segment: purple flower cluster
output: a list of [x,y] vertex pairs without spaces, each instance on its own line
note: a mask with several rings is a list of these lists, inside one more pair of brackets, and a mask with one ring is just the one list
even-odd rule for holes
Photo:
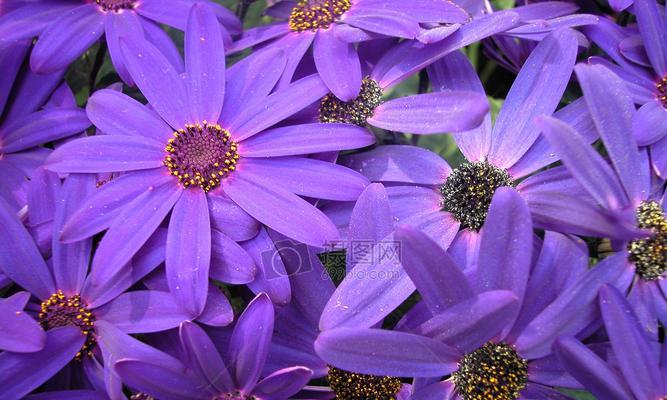
[[0,399],[223,400],[539,400],[544,399],[667,400],[667,92],[667,24],[665,6],[656,0],[562,1],[402,0],[12,0],[0,4]]

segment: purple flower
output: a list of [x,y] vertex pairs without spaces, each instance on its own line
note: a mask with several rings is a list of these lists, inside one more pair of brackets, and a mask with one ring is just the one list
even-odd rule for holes
[[86,129],[91,124],[84,112],[66,97],[72,95],[65,83],[54,93],[61,81],[64,71],[60,71],[47,75],[38,75],[28,71],[20,70],[30,43],[22,41],[0,44],[0,117],[0,196],[13,208],[17,210],[24,206],[27,201],[26,186],[27,178],[31,176],[34,170],[44,162],[50,151],[40,145],[73,135]]
[[[147,242],[129,266],[118,272],[101,268],[87,271],[91,254],[92,238],[70,244],[63,244],[57,238],[66,217],[91,193],[95,185],[92,175],[71,175],[54,191],[55,199],[44,191],[43,204],[29,211],[37,213],[56,204],[52,225],[52,252],[47,264],[28,232],[5,202],[0,202],[0,239],[4,244],[0,256],[3,272],[18,285],[32,294],[39,302],[30,304],[25,308],[38,311],[36,317],[46,333],[46,340],[38,351],[27,353],[3,352],[0,356],[0,381],[3,386],[3,395],[9,398],[19,398],[41,385],[69,363],[69,368],[82,369],[91,381],[103,380],[110,394],[121,393],[120,383],[110,369],[115,357],[131,350],[123,343],[133,340],[125,334],[154,332],[173,328],[188,317],[181,309],[170,293],[147,290],[125,291],[163,261],[162,252],[155,256],[155,250],[165,247],[157,234],[155,239]],[[90,375],[101,368],[109,372],[101,376]],[[96,367],[99,355],[103,358],[104,367]],[[31,346],[28,340],[19,350],[26,351]],[[3,301],[15,303],[22,301],[19,297]],[[75,358],[80,361],[70,363]]]
[[[320,333],[314,349],[328,363],[339,368],[366,374],[415,377],[412,389],[413,399],[435,398],[456,399],[487,398],[509,399],[550,398],[567,399],[550,387],[579,387],[578,383],[565,374],[551,350],[551,345],[559,336],[583,334],[597,316],[596,296],[600,285],[618,278],[619,272],[602,267],[587,271],[587,250],[582,241],[548,231],[543,242],[534,236],[528,207],[519,194],[509,187],[496,190],[480,240],[478,266],[466,274],[439,245],[414,228],[404,226],[396,229],[395,239],[401,243],[401,264],[406,271],[397,278],[384,281],[384,291],[374,292],[383,299],[367,303],[358,302],[359,291],[342,292],[343,282],[324,309],[320,326],[333,328]],[[423,300],[410,310],[392,331],[372,328],[402,302],[416,287]],[[347,279],[361,280],[352,272]],[[532,248],[540,249],[538,255],[533,256]],[[442,376],[450,377],[440,382]]]
[[629,132],[632,132],[640,146],[648,148],[651,158],[651,164],[658,175],[667,179],[667,26],[663,17],[664,9],[654,0],[640,0],[634,2],[633,11],[637,19],[636,26],[627,28],[619,26],[607,19],[602,19],[598,25],[586,27],[584,31],[591,40],[604,50],[614,63],[599,57],[591,57],[590,63],[604,65],[618,75],[629,90],[633,101],[641,106],[632,121]]
[[121,359],[115,364],[115,369],[129,386],[159,399],[209,399],[214,398],[234,400],[244,400],[257,398],[278,399],[287,399],[300,390],[310,379],[313,372],[304,367],[297,366],[278,370],[260,379],[271,341],[274,322],[274,310],[270,299],[264,294],[259,294],[249,305],[237,321],[228,344],[228,349],[224,355],[217,352],[216,346],[200,327],[190,322],[183,322],[180,327],[180,353],[184,355],[180,368],[162,365],[151,358],[133,357]]
[[[334,164],[298,156],[318,152],[358,148],[372,144],[375,138],[363,128],[341,124],[307,124],[267,129],[323,96],[327,89],[317,76],[307,77],[282,90],[269,94],[282,73],[285,61],[279,49],[240,61],[225,75],[225,63],[219,26],[215,17],[206,7],[195,5],[190,14],[185,41],[187,79],[183,80],[159,51],[148,42],[123,41],[122,48],[131,74],[155,111],[118,92],[106,90],[97,91],[88,102],[87,112],[94,124],[107,134],[78,140],[59,148],[47,161],[47,168],[59,172],[126,172],[120,177],[107,184],[67,222],[62,237],[65,242],[73,242],[109,228],[99,246],[93,266],[115,270],[123,266],[171,212],[167,242],[166,269],[170,290],[193,318],[201,313],[206,297],[213,239],[218,247],[234,249],[228,255],[245,254],[235,242],[254,238],[261,222],[293,239],[319,247],[338,236],[335,226],[324,214],[298,195],[335,200],[354,200],[367,184],[367,180],[356,172]],[[230,269],[235,261],[247,266],[244,260],[231,259]]]
[[[282,49],[287,54],[288,64],[282,81],[289,82],[302,58],[313,43],[313,57],[316,69],[333,95],[345,102],[357,98],[362,87],[362,69],[355,43],[390,37],[419,40],[412,45],[412,40],[407,41],[395,54],[394,62],[408,58],[405,52],[428,53],[427,58],[431,60],[499,31],[509,29],[516,21],[516,14],[502,13],[471,21],[467,11],[450,1],[414,0],[408,3],[398,0],[304,0],[299,2],[286,0],[273,7],[271,15],[284,18],[288,21],[247,30],[230,51],[237,51],[275,38],[270,47]],[[439,42],[427,50],[420,41],[426,43]],[[385,68],[397,67],[388,63]]]
[[[49,73],[64,69],[84,52],[104,34],[113,64],[120,77],[128,84],[134,84],[120,48],[120,38],[125,37],[134,41],[146,39],[161,50],[177,70],[182,71],[182,63],[177,49],[169,37],[158,24],[162,23],[185,31],[188,13],[194,2],[193,0],[170,1],[154,0],[66,0],[62,1],[39,0],[30,2],[0,18],[0,40],[9,41],[39,37],[31,55],[30,64],[34,72]],[[240,21],[230,11],[215,3],[207,0],[198,0],[215,12],[217,19],[223,24],[227,42],[231,42],[228,32],[237,35],[241,30]]]
[[605,328],[611,344],[611,354],[601,355],[607,351],[597,352],[596,348],[602,350],[599,345],[586,346],[574,338],[560,338],[555,345],[555,352],[568,372],[574,377],[589,391],[599,399],[620,400],[661,399],[667,396],[666,386],[667,374],[664,368],[666,346],[647,336],[638,318],[634,313],[630,304],[616,288],[609,286],[603,286],[600,291],[600,306]]
[[[610,162],[606,160],[584,141],[576,130],[564,123],[545,116],[539,121],[544,134],[569,171],[585,191],[586,197],[563,197],[558,205],[552,212],[569,215],[576,214],[582,223],[594,224],[603,219],[613,221],[613,229],[603,232],[601,236],[611,238],[616,252],[607,264],[612,268],[626,271],[625,277],[617,286],[626,292],[646,330],[657,333],[657,320],[665,322],[666,297],[667,289],[664,278],[667,267],[667,221],[665,217],[665,190],[663,181],[653,182],[647,151],[639,149],[633,136],[629,134],[633,119],[636,114],[635,107],[620,78],[604,66],[580,64],[575,69],[596,128],[605,146]],[[609,88],[615,88],[614,94],[610,95]]]

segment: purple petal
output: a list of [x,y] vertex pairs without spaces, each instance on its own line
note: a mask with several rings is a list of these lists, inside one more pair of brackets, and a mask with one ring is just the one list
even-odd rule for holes
[[[254,27],[245,30],[240,38],[234,42],[232,46],[227,49],[227,53],[234,53],[254,46],[286,34],[290,32],[287,22],[277,22],[277,23]],[[281,5],[287,4],[285,2],[281,2],[276,4]]]
[[234,311],[228,299],[218,286],[209,283],[209,287],[207,297],[207,301],[203,311],[197,318],[197,321],[206,325],[219,327],[228,325],[232,323],[234,319]]
[[269,398],[289,398],[301,390],[309,381],[314,371],[304,367],[290,367],[275,372],[261,380],[253,390],[253,395]]
[[267,159],[257,158],[251,158],[244,160],[243,169],[244,176],[252,175],[252,180],[261,181],[267,185],[280,186],[289,191],[298,195],[321,199],[348,201],[356,200],[361,192],[369,183],[365,177],[354,171],[333,163],[302,157],[284,157]]
[[227,283],[234,284],[245,284],[253,281],[256,273],[256,267],[252,258],[241,246],[221,232],[214,229],[211,232],[211,261],[209,274],[211,278]]
[[115,90],[104,89],[95,92],[88,100],[86,111],[87,115],[96,127],[108,135],[137,136],[157,140],[165,146],[173,131],[154,111],[128,96]]
[[50,271],[34,243],[32,238],[17,218],[13,211],[4,200],[0,199],[0,241],[3,245],[0,251],[0,267],[7,276],[23,288],[29,291],[41,299],[48,299],[55,291],[55,286]]
[[[25,3],[11,2],[22,6],[6,14],[3,13],[3,18],[0,24],[0,36],[8,42],[23,39],[29,39],[40,34],[48,25],[60,16],[77,8],[79,4],[67,2],[54,4],[53,2],[43,3]],[[9,3],[5,2],[2,7]]]
[[142,25],[146,39],[158,48],[175,68],[177,72],[182,73],[184,70],[184,62],[178,49],[167,32],[158,24],[150,20],[141,17],[140,21]]
[[105,400],[109,398],[106,393],[102,391],[86,390],[63,390],[61,391],[56,391],[40,393],[30,395],[25,399],[34,400]]
[[30,177],[30,183],[27,190],[28,218],[27,226],[34,227],[53,220],[55,213],[59,195],[61,188],[61,182],[58,174],[46,170],[42,168],[36,168]]
[[166,259],[166,271],[170,289],[179,304],[188,312],[191,317],[195,317],[200,314],[205,305],[208,286],[208,279],[211,254],[211,232],[207,201],[204,191],[198,188],[185,190],[175,205],[171,216],[168,231]]
[[[442,248],[423,233],[413,228],[400,227],[396,230],[395,239],[401,243],[401,255],[403,259],[403,266],[413,282],[430,311],[434,315],[440,314],[448,308],[473,296],[473,291],[461,270],[454,261]],[[437,263],[437,268],[432,267]]]
[[123,380],[127,385],[151,396],[163,400],[203,400],[211,397],[207,387],[207,383],[200,378],[183,372],[177,372],[158,364],[154,364],[132,359],[121,359],[114,366],[114,370]]
[[[632,132],[632,116],[635,111],[635,107],[624,86],[623,81],[612,72],[602,66],[581,64],[575,69],[577,77],[583,90],[585,99],[598,131],[627,195],[634,201],[640,200],[644,195],[641,183],[647,175],[641,168],[640,157],[636,142],[629,132]],[[617,88],[611,96],[609,91],[610,87]]]
[[105,27],[106,41],[112,62],[120,78],[126,83],[133,86],[134,82],[131,77],[125,65],[125,61],[120,48],[120,37],[126,37],[132,41],[144,39],[144,31],[141,23],[141,19],[136,12],[111,12],[106,14],[105,21]]
[[198,376],[205,377],[210,384],[216,389],[221,392],[231,392],[234,388],[234,384],[228,370],[214,344],[204,331],[196,324],[189,322],[183,322],[180,327],[180,340],[188,361],[188,365],[193,369]]
[[31,147],[50,142],[81,132],[91,125],[83,110],[76,108],[74,109],[55,109],[40,111],[12,121],[4,126],[0,135],[3,141],[2,151],[6,153],[17,152]]
[[135,291],[124,293],[102,307],[95,310],[95,315],[97,319],[106,321],[113,324],[118,328],[127,333],[146,333],[163,331],[176,327],[183,321],[188,319],[189,315],[183,311],[180,305],[169,292],[165,292],[145,290],[146,291]]
[[82,138],[66,143],[53,152],[44,166],[51,171],[60,172],[92,173],[126,171],[162,167],[165,154],[164,145],[154,140],[136,136],[101,135]]
[[246,140],[239,144],[239,154],[248,157],[269,157],[308,154],[329,151],[357,149],[375,143],[375,138],[368,130],[354,125],[334,123],[316,123],[281,127],[265,131]]
[[268,351],[271,340],[274,323],[274,310],[271,302],[267,295],[262,293],[253,300],[239,318],[235,327],[229,346],[230,351],[229,358],[234,362],[234,377],[238,389],[243,392],[251,392],[259,379]]
[[[0,317],[5,322],[0,329],[0,350],[21,353],[29,353],[41,350],[45,345],[47,336],[39,323],[34,320],[30,315],[23,311],[25,304],[31,295],[26,292],[21,292],[7,299],[0,300]],[[23,304],[16,304],[15,300],[19,297],[24,298]]]
[[337,229],[333,224],[322,212],[306,201],[278,186],[270,185],[265,185],[252,179],[247,179],[240,170],[236,175],[224,181],[224,190],[227,195],[253,217],[275,230],[291,238],[310,245],[321,247],[338,237]]
[[403,332],[372,329],[343,328],[324,331],[320,334],[315,343],[315,352],[329,364],[345,370],[381,376],[396,376],[425,377],[448,375],[457,369],[457,363],[462,355],[455,349],[434,340],[421,336]]
[[70,326],[51,330],[47,334],[46,343],[42,350],[30,353],[21,353],[3,352],[0,356],[0,383],[3,393],[3,397],[10,399],[20,399],[47,381],[73,359],[83,344],[85,339],[81,332],[78,328]]
[[459,132],[469,130],[479,126],[489,109],[486,96],[474,92],[456,91],[450,91],[409,96],[387,101],[376,108],[372,117],[367,120],[370,125],[394,131],[422,134],[431,134],[447,132]]
[[249,107],[239,111],[239,115],[232,122],[226,122],[234,140],[242,141],[266,129],[301,110],[324,96],[328,90],[320,78],[316,74],[301,79],[282,89],[275,92]]
[[285,243],[276,243],[268,233],[268,228],[262,227],[254,238],[241,244],[246,251],[252,257],[257,268],[257,272],[254,281],[247,284],[250,290],[257,294],[265,293],[275,305],[287,305],[291,300],[291,289],[289,275],[284,264],[279,249],[283,245],[291,246],[302,245],[286,238]]
[[659,8],[658,3],[652,0],[634,0],[634,12],[637,18],[637,26],[642,37],[646,52],[656,73],[660,76],[664,76],[667,72],[667,33],[665,29],[665,25],[664,12]]
[[451,307],[422,324],[414,331],[419,334],[430,337],[454,347],[463,353],[469,353],[493,338],[502,338],[501,332],[507,328],[515,317],[520,305],[516,296],[510,291],[501,290],[484,292],[461,302]]
[[408,4],[401,0],[364,0],[362,4],[364,8],[383,8],[396,10],[403,13],[420,22],[443,23],[461,23],[468,22],[471,17],[464,9],[455,3],[451,2],[445,2],[438,0],[415,0]]
[[458,221],[450,213],[437,210],[438,211],[420,213],[408,218],[401,220],[401,224],[410,226],[423,232],[443,248],[447,250],[459,231],[460,225]]
[[253,238],[259,230],[260,225],[257,220],[250,216],[240,207],[221,192],[209,192],[207,195],[211,220],[211,226],[223,233],[234,241],[244,241]]
[[598,398],[613,400],[623,400],[633,398],[622,377],[616,370],[612,369],[609,365],[590,349],[575,339],[569,338],[562,338],[554,343],[554,351],[568,372],[586,387],[592,394]]
[[127,69],[142,93],[160,116],[175,129],[182,129],[187,123],[192,122],[187,103],[187,91],[184,83],[173,66],[160,51],[147,41],[128,41],[121,39],[120,48],[126,62]]
[[224,48],[220,25],[214,13],[209,7],[196,2],[190,11],[185,38],[185,53],[188,95],[190,110],[195,121],[217,122],[223,105],[225,86],[225,61]]
[[[313,47],[313,56],[318,73],[326,85],[334,95],[343,101],[350,101],[358,96],[361,85],[361,66],[358,55],[353,44],[338,39],[334,34],[333,28],[332,29],[320,30],[316,36]],[[342,75],[340,71],[346,71]]]
[[658,398],[664,393],[664,383],[657,367],[659,363],[659,354],[653,351],[648,339],[630,305],[620,292],[614,287],[605,285],[600,290],[600,307],[606,330],[609,336],[619,367],[627,382],[632,382],[631,390],[637,398],[643,398],[647,399]]
[[538,45],[525,62],[524,66],[518,75],[497,117],[494,128],[494,138],[488,160],[495,165],[507,168],[516,163],[535,141],[539,134],[539,130],[534,124],[535,117],[544,114],[550,115],[555,110],[570,79],[576,58],[577,50],[576,36],[570,30],[560,30],[549,35]]
[[370,8],[360,7],[353,8],[342,16],[341,21],[345,23],[364,30],[392,37],[397,37],[409,39],[415,39],[420,32],[420,28],[418,22],[410,16],[403,15],[390,9],[374,7],[368,7]]
[[99,244],[92,265],[92,270],[101,268],[113,271],[121,268],[127,264],[130,260],[151,236],[162,222],[166,216],[183,193],[183,189],[174,183],[170,182],[159,186],[151,186],[134,200],[128,204],[115,220]]
[[[373,183],[362,192],[354,206],[349,223],[348,240],[351,249],[355,242],[367,242],[378,243],[392,233],[394,225],[394,221],[392,216],[388,197],[386,191],[382,185],[378,183]],[[348,251],[348,260],[352,260],[353,251]],[[350,270],[354,264],[348,264]]]
[[41,34],[32,52],[30,63],[32,70],[41,73],[49,73],[64,69],[100,38],[104,30],[104,14],[99,12],[97,4],[85,4],[70,10],[60,16],[48,25]]
[[632,133],[639,146],[644,146],[652,144],[667,136],[667,112],[660,102],[656,101],[650,101],[639,108],[632,118]]
[[651,146],[651,156],[652,160],[653,168],[656,174],[662,178],[667,178],[667,136]]
[[372,150],[341,158],[340,163],[359,172],[374,182],[400,182],[427,185],[438,185],[443,183],[451,172],[451,168],[443,158],[429,150],[413,146],[399,145],[379,146]]

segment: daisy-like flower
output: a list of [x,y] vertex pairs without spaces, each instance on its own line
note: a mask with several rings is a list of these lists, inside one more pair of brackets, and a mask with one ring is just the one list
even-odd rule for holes
[[[28,2],[24,5],[0,18],[0,42],[38,37],[30,59],[31,68],[37,73],[49,73],[64,69],[82,54],[104,34],[113,65],[121,78],[129,85],[133,83],[120,48],[120,37],[128,37],[136,40],[147,39],[162,51],[177,69],[182,70],[182,62],[177,49],[169,37],[158,24],[164,24],[185,31],[188,13],[195,0],[164,1],[160,0],[66,0],[60,1],[38,0]],[[227,43],[232,43],[229,34],[239,34],[241,30],[241,23],[235,15],[225,8],[209,0],[198,0],[212,9],[224,27],[221,31],[225,35]]]
[[[334,295],[321,316],[331,328],[320,333],[314,347],[320,357],[335,367],[364,374],[414,377],[411,399],[458,399],[465,400],[487,398],[508,400],[519,399],[567,398],[552,387],[579,387],[578,383],[565,374],[551,350],[551,345],[559,336],[585,334],[587,327],[597,320],[596,298],[600,285],[618,278],[619,272],[602,267],[587,271],[587,250],[582,241],[549,231],[542,242],[534,236],[529,209],[519,194],[511,188],[501,188],[496,191],[482,234],[478,267],[468,277],[442,248],[422,233],[410,227],[398,227],[393,238],[401,244],[401,263],[406,272],[398,278],[385,281],[384,292],[376,292],[385,304],[358,304],[353,291]],[[372,327],[400,304],[416,288],[421,296],[421,302],[410,310],[392,331]],[[353,271],[346,279],[361,280]],[[539,255],[534,257],[531,250],[541,248]]]
[[640,146],[648,148],[651,158],[651,164],[658,175],[667,179],[667,24],[662,16],[664,12],[663,7],[654,0],[634,1],[633,12],[637,19],[636,27],[621,27],[606,19],[601,19],[599,24],[586,27],[584,31],[591,40],[606,52],[614,63],[600,57],[591,57],[590,63],[604,65],[618,75],[629,89],[629,93],[636,104],[641,106],[632,121],[631,131]]
[[663,399],[667,397],[667,373],[664,368],[667,346],[647,336],[631,306],[617,288],[604,285],[600,291],[599,302],[605,329],[610,341],[612,351],[605,357],[573,338],[560,338],[553,348],[566,370],[597,398],[607,400],[642,400]]
[[[238,42],[234,44],[232,51],[237,51],[273,39],[271,46],[285,51],[288,56],[288,66],[283,79],[289,83],[297,66],[312,44],[316,69],[331,92],[342,101],[351,101],[357,97],[362,87],[362,68],[355,44],[359,42],[388,37],[411,39],[433,36],[443,39],[456,31],[471,18],[466,11],[451,1],[443,0],[414,0],[408,3],[398,0],[286,0],[280,3],[280,9],[284,14],[273,12],[274,16],[284,16],[286,21],[247,30]],[[495,19],[485,19],[484,23],[494,24]]]
[[[634,137],[629,133],[636,110],[632,100],[620,78],[604,66],[579,64],[575,70],[591,114],[608,155],[610,163],[582,140],[581,136],[573,127],[545,116],[539,121],[544,134],[569,171],[585,190],[586,198],[563,198],[551,212],[569,214],[583,202],[593,204],[587,212],[577,214],[582,222],[592,224],[602,216],[617,221],[615,225],[635,228],[635,236],[630,238],[613,231],[603,232],[602,237],[611,238],[617,253],[609,257],[612,261],[610,267],[626,271],[625,279],[617,286],[627,292],[629,300],[647,330],[657,334],[658,320],[666,323],[667,287],[664,279],[667,272],[667,222],[665,210],[665,195],[664,181],[653,183],[646,150],[640,150]],[[611,94],[609,88],[615,88]]]
[[129,386],[155,398],[167,400],[202,399],[248,400],[259,399],[287,399],[300,390],[310,379],[312,372],[308,368],[297,366],[281,369],[263,377],[262,372],[272,338],[274,321],[274,308],[267,295],[262,293],[257,296],[247,307],[237,321],[228,343],[220,344],[227,351],[221,354],[216,350],[216,346],[206,332],[194,323],[185,322],[180,325],[180,349],[174,349],[184,356],[180,368],[162,365],[151,358],[134,357],[119,359],[114,368]]
[[[298,195],[335,200],[355,200],[368,181],[356,172],[334,164],[298,156],[318,152],[360,148],[374,143],[373,135],[361,128],[343,124],[307,124],[267,129],[326,94],[327,88],[316,75],[305,78],[282,90],[269,94],[283,71],[285,60],[278,50],[248,58],[235,66],[226,74],[220,27],[214,14],[202,5],[195,5],[191,11],[185,40],[186,80],[182,79],[155,47],[146,42],[122,42],[122,48],[131,74],[155,111],[118,92],[105,90],[95,93],[88,102],[87,112],[94,124],[107,134],[76,140],[58,149],[47,161],[47,168],[59,172],[124,172],[122,176],[105,185],[67,223],[61,239],[67,242],[75,241],[109,228],[99,246],[92,268],[118,269],[123,266],[171,212],[167,242],[166,269],[170,289],[194,319],[205,305],[213,237],[222,248],[255,237],[261,222],[295,240],[320,247],[338,236],[336,228],[324,214]],[[220,234],[211,235],[212,227]]]
[[[119,273],[102,269],[88,270],[93,238],[70,244],[63,244],[58,239],[58,233],[62,228],[65,219],[96,186],[92,175],[71,175],[56,192],[56,199],[44,196],[42,209],[57,204],[53,221],[52,250],[48,262],[41,254],[26,229],[6,203],[0,202],[0,239],[5,243],[0,253],[0,262],[3,272],[19,286],[31,293],[38,302],[28,304],[25,309],[33,311],[46,335],[46,339],[39,351],[18,353],[16,349],[0,354],[0,381],[3,386],[3,397],[20,399],[64,368],[68,368],[77,373],[84,373],[93,381],[104,381],[111,396],[115,398],[122,392],[119,381],[110,368],[116,355],[125,353],[128,349],[118,349],[117,341],[124,341],[127,333],[149,333],[173,328],[188,318],[169,292],[145,290],[125,291],[163,261],[164,241],[157,236],[146,244],[128,266]],[[27,295],[6,300],[17,304],[28,300]],[[94,374],[100,368],[107,371],[102,377]],[[105,366],[99,366],[99,356]],[[21,335],[32,335],[29,330]],[[24,350],[30,346],[27,341]]]
[[15,209],[23,207],[27,201],[26,184],[35,169],[41,165],[49,154],[50,150],[40,145],[73,135],[86,129],[90,124],[85,112],[74,104],[59,104],[55,98],[49,99],[61,82],[64,71],[60,71],[47,75],[37,75],[29,71],[20,71],[29,47],[29,42],[20,41],[0,44],[0,69],[2,73],[0,77],[0,196]]

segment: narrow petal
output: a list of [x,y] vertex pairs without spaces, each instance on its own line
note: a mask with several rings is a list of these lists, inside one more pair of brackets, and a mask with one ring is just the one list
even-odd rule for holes
[[392,37],[397,37],[409,39],[414,39],[420,33],[418,21],[413,18],[389,9],[373,7],[373,8],[358,7],[345,13],[341,19],[341,21],[358,28],[368,31]]
[[416,0],[408,4],[400,0],[364,0],[362,5],[369,8],[375,7],[393,9],[406,14],[420,22],[443,23],[462,23],[467,22],[470,18],[469,14],[463,8],[452,2],[443,2],[439,0]]
[[158,49],[148,42],[126,41],[121,39],[120,47],[130,73],[142,93],[161,117],[175,129],[182,129],[188,123],[192,122],[188,111],[187,100],[187,91],[184,83],[174,67]]
[[253,391],[253,395],[270,398],[290,398],[302,389],[309,381],[314,371],[304,367],[290,367],[273,373],[261,380],[257,385]]
[[373,329],[341,328],[321,332],[315,343],[315,352],[328,363],[342,369],[355,372],[383,376],[437,377],[448,375],[457,369],[457,363],[462,355],[455,349],[434,340],[418,335],[402,332]]
[[41,34],[32,52],[30,63],[32,70],[42,73],[54,72],[65,68],[101,37],[104,31],[104,14],[99,11],[97,4],[85,4],[68,11],[48,25]]
[[234,319],[234,311],[228,299],[222,291],[220,287],[209,283],[209,287],[207,297],[207,301],[203,311],[197,318],[197,321],[203,324],[211,326],[220,327],[226,326],[232,323]]
[[420,325],[414,332],[432,338],[454,347],[463,353],[467,353],[474,350],[488,341],[494,338],[502,339],[501,332],[507,328],[515,317],[520,305],[516,296],[511,291],[502,290],[484,292],[469,298],[451,307]]
[[[39,34],[52,22],[64,13],[70,12],[78,7],[78,4],[66,3],[59,4],[38,2],[40,3],[14,3],[22,6],[4,15],[0,27],[0,37],[9,42],[22,39],[29,39]],[[4,18],[7,14],[10,17]]]
[[631,311],[631,307],[619,290],[611,286],[604,285],[600,290],[600,307],[606,330],[609,336],[619,366],[627,382],[633,382],[631,389],[637,398],[644,399],[659,398],[663,393],[664,383],[657,367],[659,363],[659,355],[653,349],[635,314]]
[[228,122],[228,127],[235,141],[242,141],[266,129],[303,109],[318,100],[326,94],[328,90],[319,76],[313,75],[301,79],[281,89],[266,97],[261,101],[243,110],[239,110],[240,114],[232,123]]
[[3,396],[9,399],[20,399],[47,381],[72,360],[83,344],[85,338],[77,327],[63,327],[48,331],[45,345],[42,350],[30,353],[21,353],[3,352],[0,356],[0,382],[3,392]]
[[162,166],[165,154],[164,145],[154,140],[136,136],[101,135],[82,138],[66,143],[53,152],[44,166],[51,171],[59,172],[80,173],[115,172],[155,168]]
[[217,122],[221,111],[225,94],[225,56],[223,51],[224,47],[220,24],[212,10],[204,4],[196,3],[191,9],[188,19],[184,45],[186,66],[188,97],[192,115],[196,121],[201,122],[205,120],[209,122]]
[[421,134],[432,134],[448,132],[457,132],[466,131],[480,126],[489,109],[488,102],[485,96],[474,92],[456,91],[450,91],[409,96],[387,101],[376,108],[372,117],[366,121],[371,125],[393,131]]
[[234,384],[228,370],[215,346],[204,330],[194,323],[185,321],[181,324],[179,332],[180,341],[188,361],[188,365],[195,370],[198,376],[205,377],[211,385],[221,392],[229,392],[234,390]]
[[106,134],[126,136],[139,136],[159,141],[165,146],[173,131],[154,111],[121,92],[114,90],[104,89],[95,92],[88,100],[86,108],[86,113],[95,126]]
[[413,215],[413,216],[401,220],[401,224],[407,225],[423,232],[444,249],[448,248],[459,232],[460,224],[450,213],[437,210]]
[[50,271],[34,243],[32,238],[28,232],[5,201],[0,198],[0,241],[3,245],[0,255],[0,265],[3,273],[23,288],[29,291],[41,299],[48,299],[55,291],[55,285]]
[[374,136],[366,129],[348,124],[328,123],[316,123],[281,127],[269,130],[244,141],[239,144],[239,154],[248,157],[270,157],[294,155],[299,155],[329,151],[346,150],[360,148],[373,144],[375,140]]
[[613,400],[624,400],[633,398],[633,397],[619,373],[611,368],[610,366],[590,349],[578,341],[572,338],[563,338],[558,340],[554,344],[554,351],[568,372],[576,378],[589,391],[597,398]]
[[208,279],[211,254],[211,232],[207,201],[204,191],[197,188],[183,191],[182,196],[176,203],[172,212],[168,230],[166,261],[166,271],[170,289],[177,301],[193,318],[200,314],[205,305],[208,286]]
[[125,60],[120,48],[120,38],[125,37],[129,40],[144,40],[144,30],[142,26],[141,19],[137,13],[133,12],[111,12],[106,14],[105,19],[105,35],[111,61],[119,76],[126,84],[134,86],[134,82],[125,64]]
[[637,26],[642,37],[645,49],[648,56],[654,69],[659,76],[664,76],[667,72],[667,33],[665,30],[665,24],[664,13],[659,7],[657,2],[649,0],[636,0],[634,3],[634,12],[637,18]]
[[451,172],[451,168],[442,157],[426,149],[414,146],[400,145],[379,146],[369,151],[356,154],[341,158],[340,163],[359,172],[374,182],[394,182],[411,183],[425,185],[438,185],[443,183]]
[[262,227],[254,238],[241,244],[248,254],[252,257],[257,268],[255,278],[253,281],[247,284],[250,290],[257,294],[265,293],[275,305],[286,305],[290,303],[291,299],[291,289],[290,278],[280,253],[279,248],[286,244],[293,246],[301,244],[287,238],[286,243],[274,243],[274,239],[268,233],[268,228]]
[[256,273],[256,266],[251,256],[238,244],[224,234],[215,229],[211,230],[211,252],[210,277],[223,282],[233,284],[245,284],[253,281]]
[[202,400],[210,398],[211,394],[207,390],[207,383],[200,378],[183,372],[176,372],[161,365],[148,363],[139,360],[125,359],[121,359],[114,366],[114,370],[122,379],[124,383],[131,387],[156,398],[167,400]]
[[184,312],[180,305],[174,298],[171,293],[156,291],[144,290],[124,293],[102,307],[95,310],[96,319],[104,320],[112,324],[127,334],[158,332],[167,330],[176,327],[183,321],[189,318],[188,314]]
[[[348,254],[348,261],[354,260],[354,254],[353,247],[355,243],[370,242],[375,244],[383,240],[393,232],[394,226],[394,220],[392,216],[388,196],[384,187],[378,183],[374,183],[369,186],[362,192],[354,206],[349,223],[348,240],[349,245]],[[355,263],[348,265],[350,270]]]
[[[29,353],[38,351],[44,348],[47,336],[40,324],[33,319],[30,315],[23,311],[24,305],[13,304],[12,299],[0,299],[0,317],[5,322],[0,329],[0,349],[11,352],[22,353]],[[26,292],[22,292],[26,295],[26,301],[30,295]]]
[[[336,37],[333,29],[328,29],[324,30],[320,30],[316,36],[313,47],[313,56],[318,73],[326,85],[334,95],[343,101],[350,101],[358,96],[361,85],[361,66],[359,57],[353,44],[341,40]],[[342,75],[340,71],[346,71]]]
[[83,110],[77,108],[73,109],[63,108],[39,111],[13,121],[3,126],[1,134],[3,142],[2,150],[6,153],[17,152],[35,146],[53,141],[82,132],[91,125]]
[[224,234],[233,240],[238,242],[248,240],[254,237],[258,233],[260,226],[259,222],[248,214],[240,207],[221,192],[208,192],[207,197],[209,208],[209,212],[211,219],[211,226]]
[[[575,70],[593,119],[613,165],[629,198],[635,202],[645,197],[641,182],[645,181],[647,173],[641,169],[640,156],[636,142],[631,134],[632,130],[632,116],[635,111],[633,101],[629,96],[622,80],[612,72],[602,66],[580,64]],[[615,88],[611,94],[609,88]]]
[[[461,269],[454,261],[438,244],[421,232],[413,228],[399,227],[395,234],[395,239],[401,243],[401,250],[403,261],[403,266],[413,282],[430,311],[434,315],[440,314],[450,307],[473,296],[473,291]],[[438,268],[433,268],[436,263]]]
[[268,296],[262,293],[255,298],[241,315],[238,320],[230,342],[230,359],[234,361],[234,377],[239,389],[243,392],[251,392],[259,378],[268,353],[273,331],[274,321],[274,308]]
[[224,181],[224,190],[227,195],[253,217],[275,230],[291,238],[310,245],[321,247],[338,237],[337,229],[333,224],[322,212],[306,201],[278,186],[270,185],[264,185],[260,182],[248,179],[240,173]]
[[494,131],[494,139],[488,159],[495,165],[507,168],[516,163],[535,141],[539,134],[539,130],[534,123],[535,116],[545,114],[549,115],[554,112],[570,79],[577,54],[577,41],[572,31],[566,30],[560,30],[549,35],[538,45],[525,62],[526,67],[521,70],[511,88],[495,122]]
[[656,101],[651,101],[641,106],[637,112],[632,116],[632,131],[638,145],[643,146],[650,145],[667,136],[667,112],[660,102]]

